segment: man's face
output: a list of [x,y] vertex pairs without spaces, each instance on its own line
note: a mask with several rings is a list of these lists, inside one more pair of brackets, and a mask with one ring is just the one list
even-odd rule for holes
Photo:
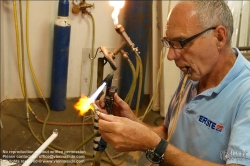
[[[204,79],[210,75],[216,68],[217,63],[219,60],[219,52],[216,45],[216,39],[213,34],[213,29],[208,31],[206,35],[201,35],[191,41],[185,45],[184,45],[183,49],[175,49],[171,47],[170,48],[167,56],[168,60],[174,60],[177,66],[185,73],[187,72],[186,66],[190,68],[190,79],[197,81],[201,79]],[[195,13],[190,5],[181,5],[183,6],[178,6],[174,8],[169,17],[167,22],[166,33],[166,38],[171,41],[179,41],[190,37],[205,30],[198,26],[198,22],[195,16]]]

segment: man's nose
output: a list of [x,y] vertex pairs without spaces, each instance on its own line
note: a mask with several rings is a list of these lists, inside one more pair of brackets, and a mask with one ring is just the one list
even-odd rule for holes
[[171,47],[170,47],[167,54],[167,59],[170,61],[175,60],[180,58],[180,55],[178,55],[176,49],[175,49]]

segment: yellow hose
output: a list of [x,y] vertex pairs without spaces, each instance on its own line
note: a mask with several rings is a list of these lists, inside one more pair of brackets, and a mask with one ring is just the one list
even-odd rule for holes
[[168,135],[167,141],[169,142],[175,129],[178,119],[178,117],[180,109],[180,104],[182,100],[182,97],[185,85],[186,85],[186,82],[188,78],[189,74],[187,73],[184,78],[180,91],[179,95],[178,96],[178,100],[177,107],[175,112],[172,113],[174,113],[174,117],[170,131]]
[[137,99],[135,111],[135,115],[137,116],[138,114],[140,103],[141,94],[142,86],[142,80],[143,72],[141,59],[137,51],[134,51],[136,60],[136,67],[134,67],[132,63],[128,58],[128,62],[130,67],[132,71],[132,83],[130,87],[129,91],[124,101],[127,102],[130,107],[133,99],[133,98],[137,83],[138,78],[139,79],[139,83],[138,90]]
[[21,30],[21,47],[22,59],[20,58],[20,54],[19,37],[19,33],[17,20],[16,7],[16,3],[17,2],[13,1],[14,12],[14,16],[16,31],[17,49],[18,59],[18,63],[19,69],[22,69],[19,72],[20,81],[23,95],[24,95],[25,100],[25,104],[27,119],[29,121],[28,101],[27,92],[26,83],[25,66],[24,50],[23,41],[23,32],[22,15],[22,9],[21,0],[19,0],[19,6]]
[[22,70],[21,65],[20,50],[19,32],[18,25],[17,14],[16,5],[16,1],[13,1],[13,3],[14,21],[15,25],[16,39],[17,55],[18,63],[19,79],[22,92],[23,96],[25,95],[23,84]]
[[[132,91],[130,95],[129,93],[128,104],[130,105],[130,107],[133,99],[135,89],[136,89],[138,77],[139,77],[139,70],[140,68],[138,63],[137,54],[136,57],[135,71],[131,71],[135,73],[135,76],[133,76],[133,80],[129,91],[128,94],[130,91],[131,90]],[[132,93],[133,91],[133,95]]]
[[137,99],[136,106],[135,115],[138,116],[138,114],[140,103],[141,96],[142,86],[143,73],[142,62],[140,57],[138,53],[135,51],[136,55],[137,64],[139,67],[139,76],[138,74],[139,79],[139,83],[138,90]]
[[128,103],[128,105],[132,106],[131,105],[132,99],[133,98],[136,84],[136,79],[137,81],[136,77],[136,73],[135,68],[133,64],[129,58],[128,57],[127,61],[131,69],[132,73],[132,81],[130,89],[124,101]]

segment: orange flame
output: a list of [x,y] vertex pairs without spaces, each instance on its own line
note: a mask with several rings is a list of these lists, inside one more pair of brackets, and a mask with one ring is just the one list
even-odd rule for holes
[[116,0],[114,1],[110,0],[109,2],[110,6],[113,6],[114,7],[114,11],[112,13],[112,17],[115,27],[118,23],[118,16],[121,8],[123,8],[125,1],[120,0]]
[[92,110],[94,110],[94,108],[91,103],[93,102],[86,96],[83,97],[81,97],[78,102],[74,105],[74,108],[79,111],[79,115],[83,116],[84,115],[91,109]]

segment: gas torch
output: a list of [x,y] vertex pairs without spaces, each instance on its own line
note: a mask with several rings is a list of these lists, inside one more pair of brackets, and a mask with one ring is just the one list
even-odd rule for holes
[[[106,86],[105,105],[105,107],[108,113],[111,114],[113,113],[113,109],[114,95],[117,91],[117,88],[112,86],[113,87],[111,87],[113,76],[113,74],[109,74],[103,81],[102,83],[94,93],[95,94],[92,94],[90,98],[86,97],[83,97],[79,99],[79,102],[74,105],[75,107],[75,109],[79,110],[79,115],[83,115],[82,116],[89,110],[93,110],[94,112],[94,132],[98,131],[99,128],[98,123],[99,108],[98,107],[94,102],[100,93],[101,93],[105,86]],[[94,155],[94,157],[97,152],[103,152],[105,149],[107,145],[107,143],[101,139],[101,135],[99,133],[94,139],[93,145]]]
[[87,96],[83,97],[80,98],[78,102],[74,105],[75,109],[79,110],[79,115],[83,116],[84,114],[88,112],[89,109],[93,110],[95,114],[96,112],[97,114],[96,110],[99,108],[94,104],[96,103],[94,103],[98,96],[102,91],[105,87],[105,86],[109,87],[111,83],[113,78],[113,74],[109,74],[103,81],[102,83],[94,93],[88,98]]

